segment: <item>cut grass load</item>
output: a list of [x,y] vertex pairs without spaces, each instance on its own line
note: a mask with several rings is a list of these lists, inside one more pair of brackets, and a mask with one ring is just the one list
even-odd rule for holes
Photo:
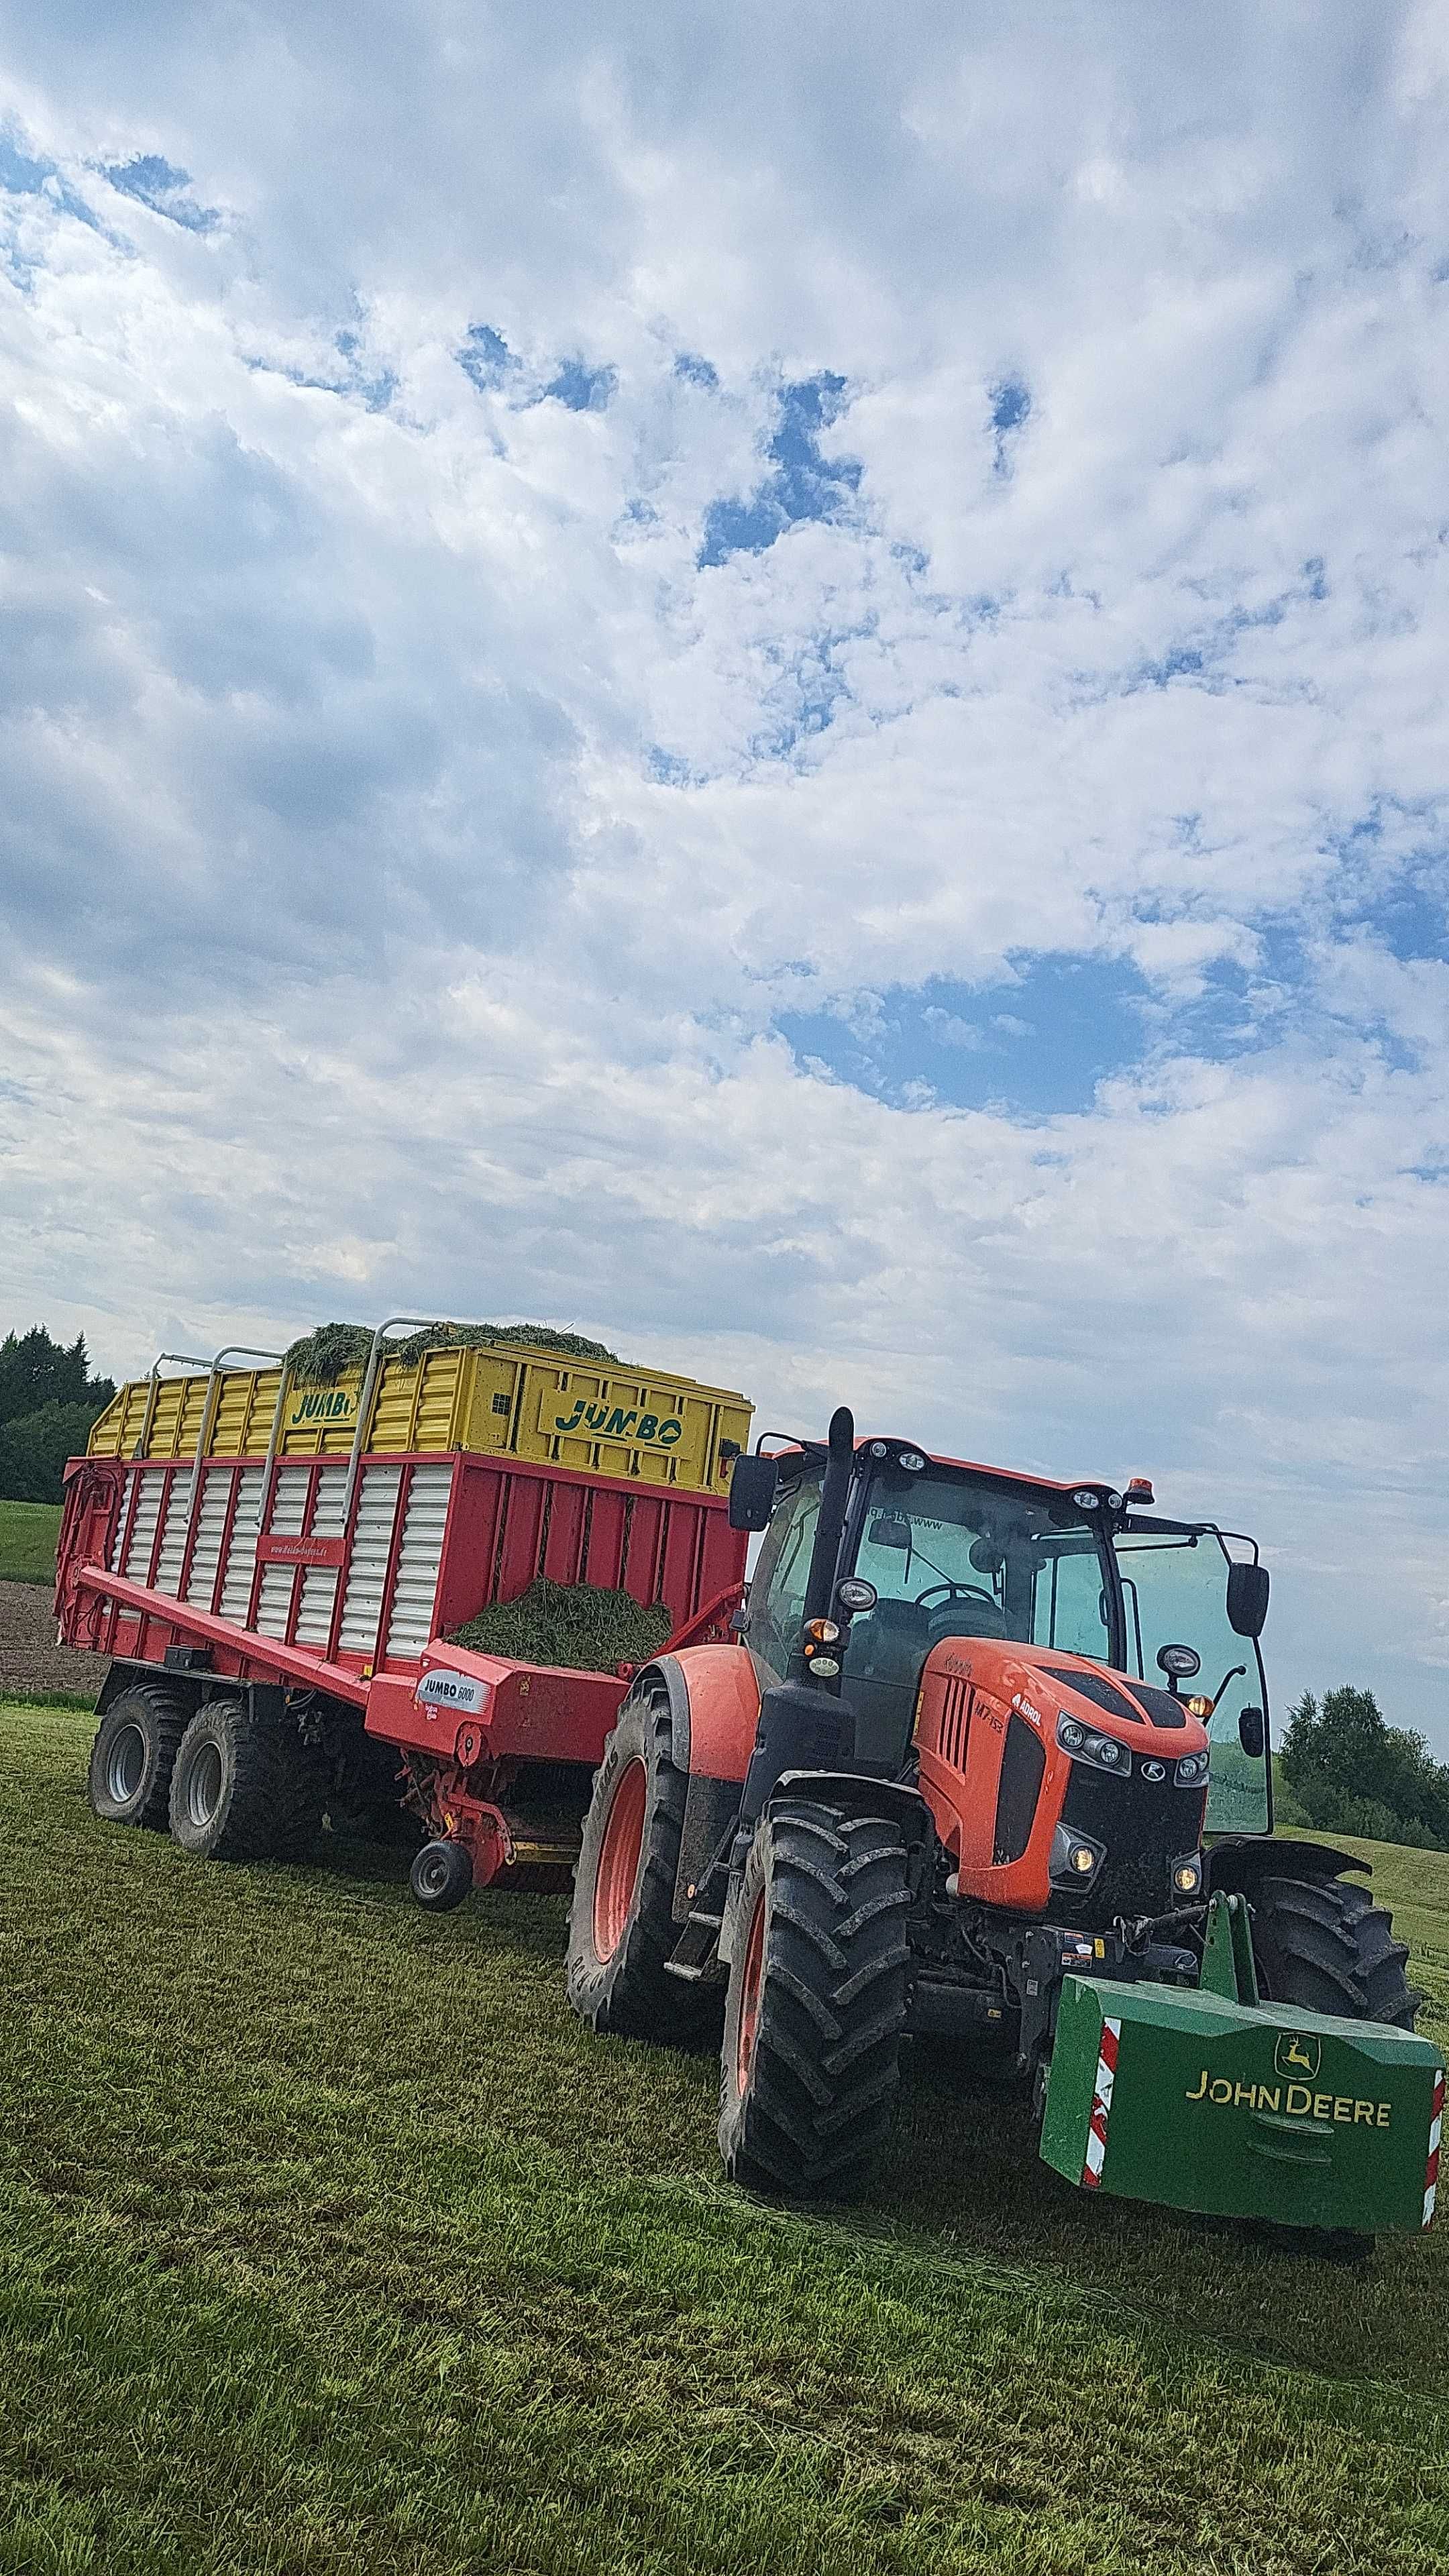
[[51,1585],[55,1583],[56,1551],[61,1515],[61,1505],[0,1500],[0,1582],[7,1581]]
[[617,1663],[644,1663],[669,1637],[673,1622],[664,1604],[640,1605],[625,1591],[586,1586],[567,1586],[540,1576],[512,1601],[491,1605],[453,1633],[451,1642],[480,1652],[549,1666],[611,1672]]
[[[566,2009],[561,1977],[565,1900],[486,1893],[445,1920],[420,1914],[393,1859],[325,1842],[314,1869],[205,1867],[156,1834],[98,1825],[84,1803],[85,1719],[19,1708],[0,1712],[0,1832],[6,1853],[0,2117],[0,2557],[5,2576],[493,2576],[876,2576],[1018,2569],[1025,2576],[1440,2574],[1449,2564],[1449,2229],[1350,2271],[1138,2207],[1087,2203],[1035,2160],[1025,2106],[919,2050],[893,2155],[870,2202],[831,2219],[768,2211],[715,2181],[715,2060],[592,2040]],[[1439,2030],[1449,2007],[1449,1857],[1372,1847],[1376,1888],[1396,1909]]]

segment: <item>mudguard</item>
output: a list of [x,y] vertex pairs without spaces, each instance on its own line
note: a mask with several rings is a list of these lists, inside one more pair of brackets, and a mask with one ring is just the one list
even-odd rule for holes
[[1327,1844],[1270,1835],[1264,1836],[1222,1838],[1209,1844],[1206,1855],[1208,1890],[1252,1894],[1255,1884],[1265,1876],[1312,1880],[1338,1877],[1347,1871],[1371,1876],[1371,1863]]
[[692,1894],[738,1812],[741,1789],[756,1738],[763,1684],[754,1656],[738,1645],[706,1645],[663,1656],[650,1669],[661,1676],[669,1696],[672,1758],[676,1769],[687,1773],[686,1801],[673,1903],[674,1918],[681,1923],[688,1918]]

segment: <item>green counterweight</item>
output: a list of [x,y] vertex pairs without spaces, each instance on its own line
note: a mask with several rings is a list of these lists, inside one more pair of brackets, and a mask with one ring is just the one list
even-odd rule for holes
[[1243,1900],[1215,1898],[1201,1986],[1194,1990],[1069,1975],[1063,1981],[1041,2139],[1042,2158],[1075,2184],[1186,2210],[1323,2230],[1416,2232],[1430,2221],[1444,2087],[1443,2055],[1433,2043],[1397,2028],[1243,2000],[1224,1986],[1253,1987]]

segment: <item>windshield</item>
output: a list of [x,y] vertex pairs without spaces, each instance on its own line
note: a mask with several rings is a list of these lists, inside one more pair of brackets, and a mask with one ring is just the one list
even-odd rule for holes
[[[1200,1671],[1179,1681],[1181,1695],[1198,1694],[1217,1701],[1210,1723],[1210,1781],[1207,1830],[1263,1833],[1270,1823],[1266,1736],[1254,1730],[1266,1728],[1266,1703],[1262,1667],[1256,1641],[1235,1634],[1227,1617],[1228,1550],[1218,1532],[1133,1518],[1114,1541],[1123,1590],[1126,1636],[1125,1671],[1160,1687],[1165,1677],[1156,1659],[1166,1645],[1189,1645],[1200,1658]],[[1248,1750],[1243,1733],[1260,1749]]]
[[1066,1496],[1046,1496],[984,1475],[932,1468],[911,1475],[890,1461],[874,1473],[866,1499],[854,1571],[875,1585],[880,1605],[853,1623],[847,1670],[870,1658],[872,1628],[919,1631],[922,1657],[936,1638],[949,1634],[1010,1638],[1106,1660],[1112,1641],[1102,1550],[1094,1530]]

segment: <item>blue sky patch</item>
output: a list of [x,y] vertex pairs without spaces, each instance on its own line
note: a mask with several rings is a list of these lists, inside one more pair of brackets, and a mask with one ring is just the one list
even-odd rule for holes
[[1128,963],[1047,957],[1025,966],[1018,979],[980,988],[935,978],[918,988],[892,987],[883,992],[875,1025],[852,1025],[833,1012],[780,1014],[776,1024],[799,1058],[816,1057],[839,1079],[883,1101],[899,1102],[921,1084],[946,1105],[980,1109],[997,1103],[1020,1116],[1037,1117],[1089,1110],[1097,1083],[1140,1062],[1144,1049],[1145,982]]
[[789,526],[807,521],[827,522],[838,519],[858,491],[863,467],[849,456],[827,457],[822,450],[822,436],[844,408],[845,378],[824,371],[813,378],[786,384],[781,393],[776,427],[766,452],[773,470],[747,499],[723,496],[709,505],[697,562],[701,569],[721,564],[737,552],[765,552]]
[[171,165],[157,154],[137,155],[127,163],[103,165],[103,174],[114,189],[194,234],[214,230],[221,219],[217,210],[200,205],[190,193],[190,174]]
[[464,347],[456,353],[457,363],[481,391],[497,389],[520,363],[500,333],[490,325],[469,326]]
[[601,412],[606,409],[617,385],[617,371],[609,366],[590,369],[579,358],[564,360],[553,379],[543,389],[542,399],[556,399],[570,409],[579,412]]

